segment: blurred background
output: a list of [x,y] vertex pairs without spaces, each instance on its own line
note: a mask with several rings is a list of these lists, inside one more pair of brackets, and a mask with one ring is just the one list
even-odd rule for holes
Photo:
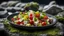
[[[41,4],[49,4],[50,1],[54,1],[52,0],[0,0],[0,4],[1,3],[5,1],[18,1],[25,2],[29,2],[33,1],[37,2]],[[64,5],[64,0],[53,0],[57,2],[56,3],[60,5]]]

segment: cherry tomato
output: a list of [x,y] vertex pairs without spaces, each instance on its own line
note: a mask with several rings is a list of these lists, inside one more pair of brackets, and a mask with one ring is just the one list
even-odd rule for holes
[[33,16],[28,17],[31,19],[29,20],[33,20]]
[[48,19],[48,16],[44,16],[44,19]]
[[33,14],[30,14],[30,16],[33,16]]
[[34,23],[34,21],[33,20],[29,20],[29,22],[32,26]]
[[14,21],[14,18],[10,19],[13,21]]
[[42,22],[42,26],[46,26],[46,22]]
[[19,22],[18,20],[17,24],[21,24],[20,20]]
[[24,24],[23,20],[21,23],[22,24]]
[[20,20],[20,18],[17,18],[17,20]]
[[35,15],[38,19],[40,16],[39,12],[38,14],[35,14]]

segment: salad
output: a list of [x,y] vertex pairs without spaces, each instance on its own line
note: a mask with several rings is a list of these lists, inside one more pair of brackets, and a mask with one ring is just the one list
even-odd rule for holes
[[53,19],[49,17],[43,12],[35,11],[37,12],[30,10],[27,12],[19,12],[19,14],[14,16],[15,17],[11,18],[12,22],[15,24],[23,26],[44,26],[48,25],[52,23]]

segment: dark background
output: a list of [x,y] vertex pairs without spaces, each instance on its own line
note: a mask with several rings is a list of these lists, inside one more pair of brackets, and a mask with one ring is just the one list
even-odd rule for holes
[[[50,1],[54,1],[52,0],[19,0],[22,2],[29,2],[33,1],[37,2],[41,4],[49,4]],[[57,4],[62,5],[64,5],[64,0],[55,0]],[[4,1],[10,1],[8,0],[0,0],[0,3]],[[14,1],[15,1],[16,0],[14,0]]]

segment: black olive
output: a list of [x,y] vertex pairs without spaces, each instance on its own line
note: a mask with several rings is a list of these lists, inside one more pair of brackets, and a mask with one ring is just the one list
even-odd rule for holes
[[53,21],[52,19],[49,19],[49,20],[50,25]]

